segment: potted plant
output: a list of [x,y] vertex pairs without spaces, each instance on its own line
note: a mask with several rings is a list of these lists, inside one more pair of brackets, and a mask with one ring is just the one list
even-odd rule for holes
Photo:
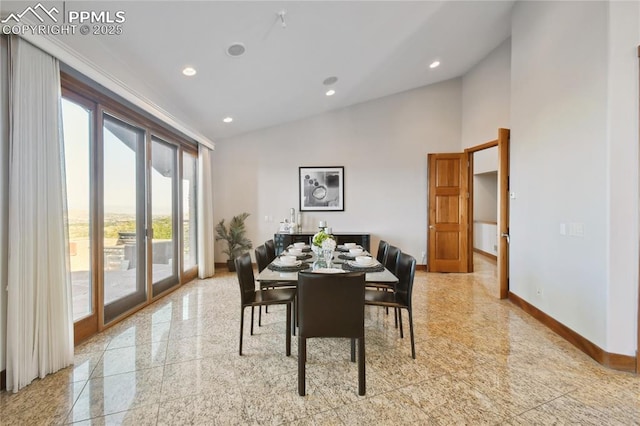
[[225,219],[222,219],[215,227],[216,234],[215,241],[223,240],[227,242],[227,248],[222,252],[228,255],[227,264],[229,271],[235,271],[235,259],[242,254],[252,248],[252,242],[246,236],[245,220],[250,215],[246,212],[233,217],[230,221],[228,228],[225,224]]

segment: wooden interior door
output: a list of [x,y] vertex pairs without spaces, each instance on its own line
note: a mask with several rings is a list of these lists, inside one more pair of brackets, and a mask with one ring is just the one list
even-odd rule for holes
[[429,199],[428,240],[428,271],[433,272],[469,272],[469,153],[435,154],[428,154]]
[[498,175],[499,179],[498,184],[499,210],[498,226],[499,240],[498,263],[498,273],[500,289],[500,299],[508,298],[509,288],[509,244],[510,240],[509,233],[509,202],[510,198],[509,191],[509,153],[510,129],[499,128],[498,133]]

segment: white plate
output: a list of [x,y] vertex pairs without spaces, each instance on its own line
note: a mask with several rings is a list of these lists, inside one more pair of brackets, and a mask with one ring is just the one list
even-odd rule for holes
[[337,268],[319,268],[314,270],[311,272],[317,273],[332,274],[343,273],[347,272],[347,271]]
[[296,262],[290,264],[281,262],[279,259],[275,259],[273,262],[276,266],[283,267],[294,267],[299,266],[303,263],[302,262],[301,260],[296,260]]
[[348,263],[349,265],[357,267],[367,267],[376,266],[378,263],[378,261],[374,259],[373,259],[368,263],[361,263],[354,261],[349,260]]

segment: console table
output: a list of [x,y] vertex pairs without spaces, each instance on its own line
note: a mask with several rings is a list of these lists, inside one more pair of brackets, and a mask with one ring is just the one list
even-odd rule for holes
[[[293,234],[287,233],[278,233],[274,234],[274,240],[276,251],[276,255],[279,255],[288,246],[296,242],[303,242],[309,244],[313,236],[317,232],[302,232]],[[370,234],[366,233],[356,233],[336,232],[332,234],[335,237],[337,244],[341,244],[353,242],[362,246],[364,250],[370,252]]]

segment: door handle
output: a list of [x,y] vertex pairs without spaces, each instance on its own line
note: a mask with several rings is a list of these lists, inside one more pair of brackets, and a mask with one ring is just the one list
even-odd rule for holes
[[507,241],[507,244],[511,243],[510,242],[510,235],[507,233],[501,233],[501,237],[505,237]]
[[435,226],[431,225],[430,224],[429,229],[434,229],[434,227]]

